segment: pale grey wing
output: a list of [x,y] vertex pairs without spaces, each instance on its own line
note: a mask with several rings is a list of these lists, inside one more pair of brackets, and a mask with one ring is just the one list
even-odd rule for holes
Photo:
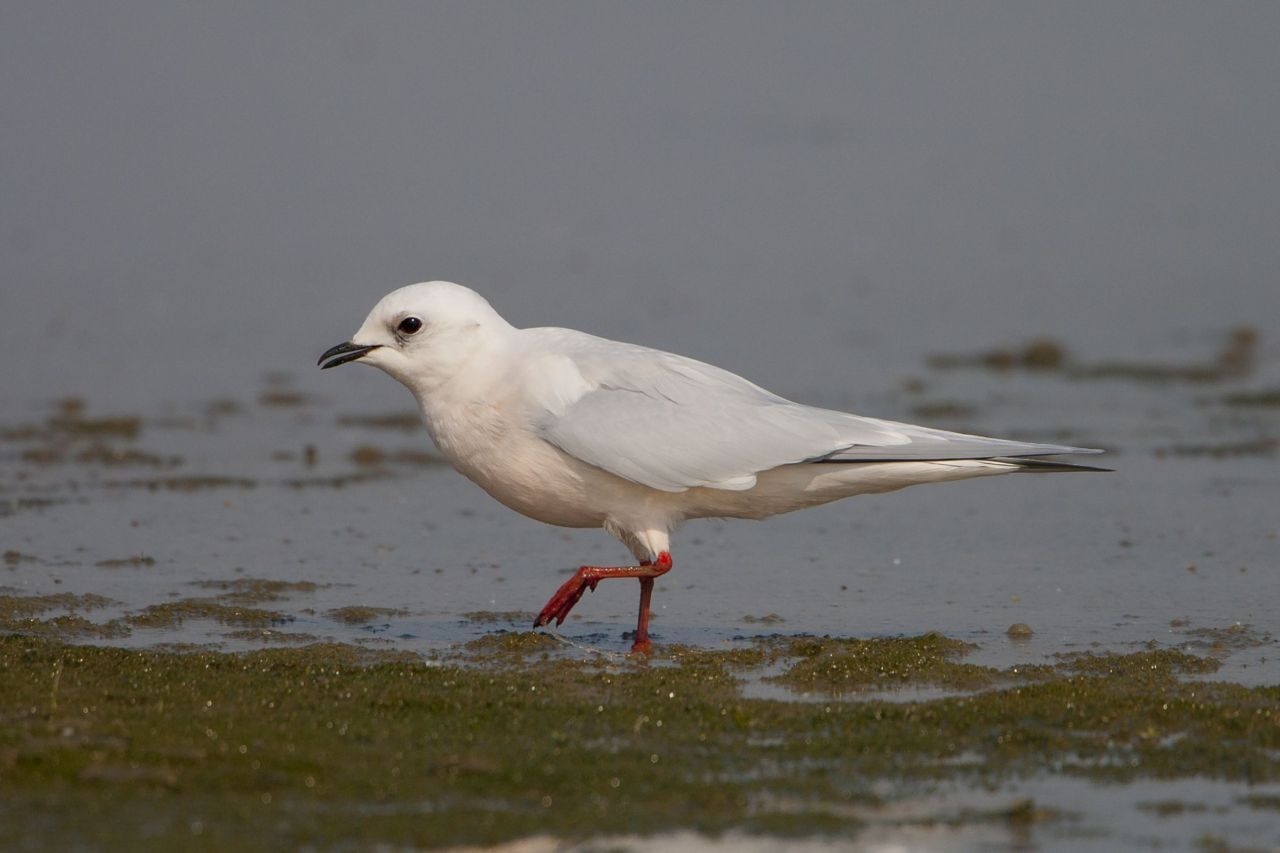
[[943,431],[800,405],[771,393],[728,371],[678,355],[575,335],[571,359],[587,390],[570,401],[545,407],[535,418],[537,432],[546,440],[576,458],[627,479],[663,491],[678,491],[697,486],[738,490],[753,487],[757,473],[786,464],[805,462],[910,461],[1030,456],[1093,451],[1056,445],[1023,443]]
[[1043,443],[1029,443],[947,431],[841,413],[830,412],[861,423],[875,424],[888,431],[894,431],[908,439],[908,444],[879,445],[856,443],[833,453],[819,461],[847,462],[866,461],[939,461],[960,459],[1015,458],[1067,454],[1095,454],[1105,452],[1100,449]]
[[542,436],[568,454],[627,479],[662,491],[679,491],[696,486],[736,490],[753,487],[756,473],[786,464],[804,462],[884,462],[1026,457],[1100,451],[1049,444],[1029,444],[925,429],[790,404],[753,403],[736,400],[690,406],[629,391],[601,390],[586,394],[561,417],[543,426]]
[[623,389],[602,389],[590,392],[571,405],[561,417],[543,423],[542,436],[568,454],[627,479],[662,491],[679,491],[696,486],[745,490],[755,484],[755,474],[780,465],[824,456],[847,444],[829,424],[803,416],[801,406],[744,399],[707,390],[704,399],[692,404]]

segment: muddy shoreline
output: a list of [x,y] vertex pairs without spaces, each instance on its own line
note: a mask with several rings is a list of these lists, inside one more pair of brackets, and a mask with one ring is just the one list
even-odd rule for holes
[[[1213,680],[1215,659],[1170,650],[1063,656],[1054,664],[998,669],[965,663],[965,644],[934,634],[882,640],[773,636],[727,651],[664,647],[652,660],[583,652],[542,633],[499,632],[428,658],[333,643],[241,653],[118,649],[13,634],[0,640],[0,757],[4,846],[19,850],[36,838],[45,846],[123,849],[141,843],[270,848],[490,844],[539,835],[571,840],[691,832],[711,840],[727,832],[848,841],[884,825],[1000,828],[1000,832],[1053,838],[1077,829],[1082,818],[1052,801],[1006,793],[993,797],[991,808],[965,812],[943,801],[902,818],[910,805],[957,787],[1016,792],[1020,780],[1062,776],[1102,785],[1212,780],[1235,785],[1240,814],[1275,811],[1280,773],[1280,687],[1247,687]],[[869,690],[943,686],[949,694],[926,702],[862,698]],[[762,677],[798,693],[796,701],[745,698],[743,684]],[[1195,814],[1196,803],[1165,799],[1145,807],[1163,816]]]

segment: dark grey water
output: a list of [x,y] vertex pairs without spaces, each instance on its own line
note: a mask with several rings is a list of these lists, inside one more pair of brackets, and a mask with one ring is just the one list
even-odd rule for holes
[[[658,585],[654,631],[659,642],[721,643],[764,631],[911,634],[934,629],[979,643],[978,660],[1012,664],[1066,649],[1130,648],[1151,640],[1224,655],[1223,676],[1254,684],[1280,681],[1272,635],[1279,633],[1280,240],[1279,8],[1271,4],[658,6],[391,4],[369,7],[45,3],[6,7],[0,34],[0,406],[0,535],[7,557],[0,584],[23,593],[98,593],[119,602],[92,615],[99,621],[177,598],[217,594],[193,582],[274,579],[318,584],[269,604],[293,618],[281,631],[426,649],[517,624],[466,614],[536,610],[577,563],[620,559],[623,551],[602,532],[555,530],[514,515],[438,464],[421,433],[352,426],[342,416],[408,411],[408,395],[384,377],[353,368],[320,375],[314,356],[350,334],[382,292],[414,280],[451,277],[480,289],[517,325],[565,325],[687,353],[729,367],[795,400],[970,431],[1110,447],[1114,475],[998,478],[859,499],[762,524],[695,522],[676,539],[676,569]],[[602,584],[564,628],[577,643],[621,649],[635,609],[634,584]],[[1066,348],[1058,370],[935,369],[928,356],[1017,347],[1046,336]],[[255,644],[211,620],[169,629],[136,628],[115,642]],[[136,435],[48,422],[68,396],[84,401],[77,418],[137,417]],[[327,612],[354,603],[403,610],[350,626]],[[1103,824],[1132,828],[1136,813],[1119,807]],[[1025,642],[1004,636],[1014,621],[1035,629]],[[143,555],[142,565],[99,566]]]

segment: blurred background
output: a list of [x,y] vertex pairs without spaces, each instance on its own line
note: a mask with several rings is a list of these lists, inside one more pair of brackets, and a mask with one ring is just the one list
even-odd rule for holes
[[48,3],[5,3],[0,36],[0,344],[7,355],[0,400],[12,407],[71,393],[112,408],[241,391],[267,372],[297,371],[299,384],[368,405],[401,403],[401,389],[352,369],[322,376],[311,369],[318,352],[350,335],[382,293],[407,282],[444,277],[477,287],[516,325],[563,325],[677,350],[728,366],[788,396],[838,406],[894,384],[928,352],[978,348],[1050,333],[1096,357],[1172,357],[1213,349],[1205,338],[1242,321],[1273,331],[1280,317],[1280,50],[1280,7],[1273,3],[476,3]]

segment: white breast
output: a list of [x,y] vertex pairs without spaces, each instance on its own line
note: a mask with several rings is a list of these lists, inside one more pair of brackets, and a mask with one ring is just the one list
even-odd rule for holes
[[598,527],[604,524],[607,512],[590,480],[593,472],[508,419],[494,406],[475,402],[448,406],[444,414],[437,408],[424,408],[424,419],[436,445],[457,470],[507,507],[542,522],[569,527]]

